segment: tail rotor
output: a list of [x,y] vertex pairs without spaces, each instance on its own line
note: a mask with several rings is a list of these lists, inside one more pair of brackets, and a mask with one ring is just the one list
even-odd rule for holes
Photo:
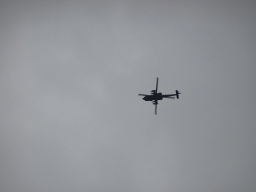
[[179,94],[181,94],[177,89],[176,91],[176,98],[179,99]]

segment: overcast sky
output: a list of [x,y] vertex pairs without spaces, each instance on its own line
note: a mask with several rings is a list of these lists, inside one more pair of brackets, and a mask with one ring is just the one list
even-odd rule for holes
[[[256,88],[256,11],[256,2],[252,0],[190,0],[111,0],[107,1],[91,0],[62,0],[0,0],[0,192],[162,192],[256,192],[256,186]],[[166,99],[159,101],[158,115],[154,115],[154,107],[151,102],[145,102],[137,93],[149,94],[155,87],[156,77],[159,77],[159,91],[165,94],[173,94],[177,88],[181,93],[180,99]]]

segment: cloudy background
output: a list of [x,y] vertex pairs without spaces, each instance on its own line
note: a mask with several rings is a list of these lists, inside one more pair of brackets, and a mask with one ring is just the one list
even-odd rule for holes
[[[156,192],[256,192],[256,115],[255,87],[256,57],[256,2],[251,0],[216,0],[194,0],[190,1],[180,0],[141,0],[80,1],[56,0],[35,1],[31,0],[0,0],[0,192],[7,192],[88,192]],[[154,106],[149,102],[144,102],[138,93],[148,94],[155,86],[156,77],[159,77],[159,91],[165,94],[172,93],[177,89],[182,93],[179,100],[163,100],[158,103],[158,116],[154,115]]]

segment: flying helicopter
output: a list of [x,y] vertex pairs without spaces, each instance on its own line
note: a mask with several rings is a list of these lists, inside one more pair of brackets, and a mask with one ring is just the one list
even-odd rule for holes
[[153,105],[155,105],[155,115],[157,115],[157,110],[158,100],[162,100],[164,98],[175,99],[175,95],[178,100],[179,98],[179,94],[181,94],[177,89],[175,94],[171,94],[163,95],[160,91],[158,94],[157,90],[158,92],[158,78],[157,76],[156,85],[156,89],[151,91],[151,95],[141,94],[137,94],[140,96],[144,96],[143,99],[143,100],[148,101],[152,101]]

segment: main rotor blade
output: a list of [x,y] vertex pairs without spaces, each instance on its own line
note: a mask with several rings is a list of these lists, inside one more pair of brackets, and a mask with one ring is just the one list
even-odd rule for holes
[[137,94],[140,96],[149,96],[151,95],[141,94]]
[[156,88],[156,92],[157,94],[158,86],[158,78],[157,76]]
[[157,115],[157,103],[155,106],[155,115]]

